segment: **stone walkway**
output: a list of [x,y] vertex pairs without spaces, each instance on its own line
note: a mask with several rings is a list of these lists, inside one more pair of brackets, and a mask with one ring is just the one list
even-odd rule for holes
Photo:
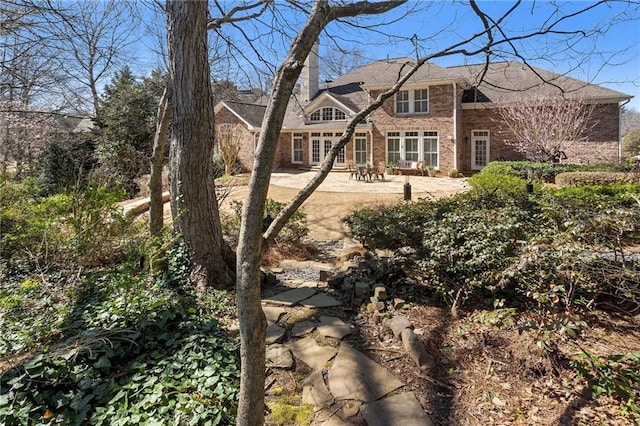
[[[323,315],[323,310],[340,311],[344,306],[333,294],[326,281],[304,281],[282,278],[277,288],[266,288],[271,295],[263,298],[263,309],[268,320],[266,357],[268,369],[293,369],[296,361],[307,365],[312,371],[298,386],[302,388],[302,403],[313,406],[315,413],[313,424],[327,426],[346,426],[365,421],[368,426],[429,426],[433,423],[412,392],[403,392],[403,384],[382,366],[354,348],[342,339],[352,334],[353,327],[337,316]],[[361,282],[346,289],[353,289],[353,297],[369,297],[372,303],[378,302],[377,297],[386,297],[386,293],[372,284],[367,285],[366,295]],[[388,326],[397,337],[410,330],[410,324],[405,317],[393,317]],[[314,265],[316,271],[329,269],[328,265]],[[332,277],[341,273],[334,270],[321,275]],[[408,356],[418,362],[409,351]],[[286,264],[295,268],[295,264]],[[277,272],[284,272],[280,267]],[[310,266],[306,261],[304,266]]]

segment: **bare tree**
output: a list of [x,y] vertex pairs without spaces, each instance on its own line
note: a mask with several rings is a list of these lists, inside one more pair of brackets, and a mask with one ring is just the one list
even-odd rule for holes
[[70,2],[59,0],[46,0],[46,5],[50,13],[47,24],[41,31],[51,45],[55,45],[58,53],[56,57],[51,58],[64,73],[68,80],[66,84],[68,103],[82,112],[96,113],[100,106],[100,86],[113,70],[120,68],[130,59],[127,52],[128,47],[136,40],[136,27],[137,15],[134,7],[125,1],[114,0],[100,1],[78,1]]
[[596,104],[586,104],[581,98],[567,98],[560,96],[545,95],[529,98],[524,102],[513,103],[500,109],[499,114],[501,121],[506,124],[514,139],[504,142],[526,156],[528,160],[544,162],[556,162],[567,157],[565,153],[574,143],[588,141],[588,131],[598,123],[591,119]]
[[17,180],[35,168],[37,159],[44,151],[47,138],[55,131],[55,116],[30,110],[27,105],[19,102],[0,102],[0,174],[5,174],[12,165],[12,174]]
[[216,145],[225,165],[225,173],[231,175],[233,171],[240,149],[240,143],[242,135],[242,126],[238,124],[223,123],[217,127],[215,132],[216,136]]
[[320,58],[321,66],[321,80],[330,81],[348,73],[357,68],[365,64],[366,60],[364,54],[360,48],[356,46],[350,49],[346,49],[337,44]]
[[0,100],[11,103],[18,102],[26,107],[50,110],[58,109],[61,105],[58,98],[59,90],[62,81],[60,71],[50,58],[55,57],[55,52],[40,32],[49,13],[47,9],[29,0],[14,0],[9,2],[3,2],[0,6]]
[[150,164],[150,171],[149,190],[150,194],[149,217],[149,231],[151,236],[156,236],[160,235],[163,225],[163,203],[162,190],[162,174],[166,147],[168,141],[172,110],[171,105],[171,88],[167,86],[162,95],[159,103],[156,121],[156,129],[154,135],[152,153]]

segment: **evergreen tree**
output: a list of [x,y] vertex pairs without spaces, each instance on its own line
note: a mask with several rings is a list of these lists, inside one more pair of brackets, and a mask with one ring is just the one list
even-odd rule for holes
[[135,195],[139,190],[135,180],[145,174],[149,174],[149,164],[155,127],[155,118],[158,102],[165,84],[163,75],[157,69],[150,76],[139,81],[128,67],[125,67],[114,76],[111,83],[105,87],[103,98],[103,107],[99,110],[97,119],[101,129],[101,135],[99,139],[97,153],[100,163],[100,174],[109,179],[111,184],[121,184],[131,196]]

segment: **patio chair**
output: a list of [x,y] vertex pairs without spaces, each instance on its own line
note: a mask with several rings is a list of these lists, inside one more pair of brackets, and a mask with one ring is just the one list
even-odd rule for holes
[[384,181],[385,179],[384,174],[385,176],[385,164],[384,162],[380,162],[377,167],[373,170],[373,174],[375,179],[378,180],[378,179]]
[[352,161],[348,161],[347,163],[347,167],[349,174],[349,180],[351,180],[355,175],[356,179],[359,179],[359,172],[357,168],[355,168]]
[[367,167],[359,167],[358,170],[358,180],[362,180],[366,182],[372,182],[372,180],[373,170]]

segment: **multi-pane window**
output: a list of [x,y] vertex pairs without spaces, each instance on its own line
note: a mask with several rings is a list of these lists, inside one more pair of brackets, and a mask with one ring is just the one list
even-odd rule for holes
[[423,89],[403,90],[397,92],[395,98],[395,110],[396,114],[421,114],[428,113],[428,88]]
[[309,119],[311,121],[346,121],[346,113],[338,108],[330,107],[324,107],[317,110],[310,114]]
[[423,159],[428,167],[429,166],[438,167],[438,133],[433,131],[428,131],[423,133]]
[[405,149],[405,160],[415,161],[419,160],[419,132],[405,132],[405,137],[404,141]]
[[292,160],[293,163],[303,163],[303,137],[302,133],[293,133]]
[[319,163],[320,159],[320,133],[312,133],[311,136],[311,143],[312,147],[311,154],[311,162],[314,163]]
[[418,161],[424,161],[427,166],[438,167],[439,155],[438,132],[434,131],[406,131],[402,132],[387,132],[387,162],[395,163],[399,160]]
[[408,113],[410,112],[409,108],[410,104],[409,99],[409,90],[402,90],[397,92],[395,99],[396,99],[396,113]]
[[367,145],[366,133],[356,133],[354,138],[355,148],[355,163],[358,165],[365,165],[367,162],[367,156],[366,143]]
[[414,91],[414,113],[428,113],[428,89],[419,89]]
[[400,132],[388,132],[387,137],[387,162],[393,163],[395,164],[399,160],[401,160],[401,143]]

